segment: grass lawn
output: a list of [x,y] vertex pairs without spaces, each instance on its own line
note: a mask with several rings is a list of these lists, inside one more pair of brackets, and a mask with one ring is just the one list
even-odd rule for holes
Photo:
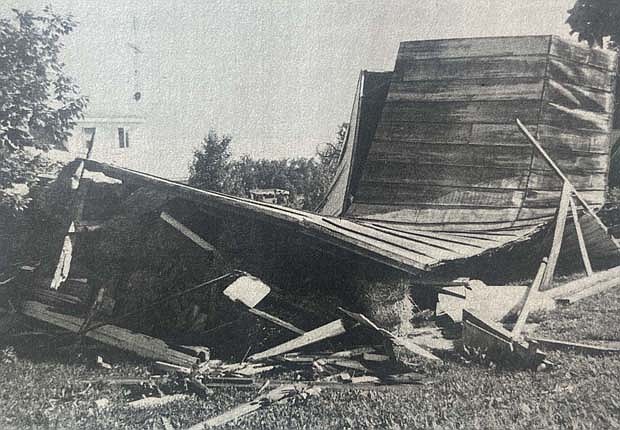
[[[550,352],[547,357],[557,366],[544,372],[502,370],[454,359],[438,369],[430,370],[432,384],[365,390],[351,388],[336,390],[324,389],[318,397],[311,397],[295,403],[279,404],[230,424],[227,428],[260,429],[353,429],[387,428],[394,429],[543,429],[620,428],[620,355],[589,357],[574,353]],[[158,417],[167,416],[176,428],[185,428],[256,396],[256,389],[217,388],[207,400],[193,395],[187,400],[143,411],[131,410],[126,404],[129,398],[128,389],[117,386],[85,386],[77,381],[105,376],[145,376],[147,365],[131,357],[94,345],[78,350],[27,344],[35,339],[22,338],[9,349],[4,342],[0,366],[0,428],[115,429],[139,429],[162,428]],[[593,343],[603,340],[620,341],[620,287],[568,307],[535,316],[540,324],[536,332],[538,336]],[[97,353],[113,364],[112,370],[98,368],[94,364]],[[102,409],[95,407],[95,399],[110,399],[110,408]]]

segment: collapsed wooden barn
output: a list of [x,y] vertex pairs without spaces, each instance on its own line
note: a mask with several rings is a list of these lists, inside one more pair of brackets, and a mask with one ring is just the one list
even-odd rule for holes
[[[152,189],[166,197],[155,211],[164,211],[193,234],[211,244],[220,242],[224,226],[237,223],[244,231],[235,238],[246,242],[233,248],[240,259],[240,267],[276,285],[311,289],[320,284],[351,295],[379,322],[383,318],[372,308],[393,290],[403,291],[431,280],[445,280],[460,276],[501,277],[512,269],[501,262],[524,268],[521,277],[534,276],[537,261],[548,254],[552,244],[554,220],[565,188],[584,200],[577,213],[579,222],[564,229],[560,257],[574,263],[585,246],[595,268],[619,263],[620,247],[592,211],[604,204],[607,181],[617,59],[614,52],[584,48],[551,35],[402,42],[393,72],[361,72],[347,136],[334,184],[317,214],[192,188],[183,184],[91,160],[80,160],[77,177],[84,171],[99,172],[120,181],[128,201],[138,189]],[[528,139],[516,123],[519,118],[540,142],[543,152]],[[73,218],[73,234],[91,221],[104,226],[107,219],[87,220]],[[59,286],[68,275],[71,263],[61,254]],[[400,295],[388,303],[408,312],[407,300]],[[573,190],[544,157],[547,153],[567,178]]]

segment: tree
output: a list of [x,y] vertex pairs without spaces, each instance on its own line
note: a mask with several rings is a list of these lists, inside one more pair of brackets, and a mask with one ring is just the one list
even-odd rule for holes
[[71,17],[56,14],[47,6],[39,16],[29,11],[23,12],[14,9],[12,17],[0,19],[0,206],[21,209],[26,201],[22,193],[15,193],[16,188],[28,188],[36,182],[36,174],[49,165],[44,158],[28,150],[33,149],[46,151],[53,147],[61,146],[67,139],[86,105],[87,99],[79,94],[78,87],[64,71],[64,65],[60,59],[60,53],[63,47],[62,38],[70,33],[76,25]]
[[603,47],[605,38],[609,36],[609,47],[613,48],[617,48],[620,43],[620,4],[619,0],[576,0],[575,5],[568,11],[569,15],[567,22],[571,28],[571,34],[577,33],[580,41],[584,40],[588,42],[591,46],[596,45]]
[[199,148],[194,151],[194,157],[190,169],[189,184],[196,187],[212,191],[222,192],[226,192],[228,187],[231,152],[230,153],[231,136],[226,135],[219,137],[215,130],[211,129]]

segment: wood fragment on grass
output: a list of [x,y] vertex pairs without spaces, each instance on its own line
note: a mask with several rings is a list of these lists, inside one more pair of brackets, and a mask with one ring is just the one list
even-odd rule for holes
[[300,396],[309,391],[309,387],[304,384],[298,384],[294,385],[287,385],[276,388],[264,394],[249,402],[237,406],[223,413],[192,426],[185,430],[200,430],[217,427],[236,420],[242,417],[253,413],[259,410],[293,397]]
[[321,341],[330,338],[344,334],[347,330],[343,319],[339,319],[307,332],[305,334],[279,345],[248,357],[248,361],[253,362],[264,360],[273,357],[284,354]]
[[410,339],[402,337],[398,337],[389,331],[376,325],[376,324],[362,314],[350,312],[340,307],[339,310],[354,320],[366,326],[379,333],[391,342],[392,346],[403,348],[417,356],[433,361],[441,362],[442,360]]
[[173,402],[182,401],[188,400],[189,396],[185,394],[173,394],[160,397],[148,397],[127,403],[130,408],[139,409],[152,408],[161,406],[169,404]]

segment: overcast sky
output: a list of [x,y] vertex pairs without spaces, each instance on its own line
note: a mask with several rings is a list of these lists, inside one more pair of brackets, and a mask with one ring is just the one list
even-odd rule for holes
[[122,113],[133,91],[131,50],[127,44],[132,40],[132,17],[137,18],[138,40],[141,50],[142,111],[147,120],[150,136],[148,147],[144,151],[143,167],[158,174],[177,176],[185,172],[193,149],[210,128],[234,136],[234,153],[272,158],[313,155],[317,144],[332,139],[339,123],[348,120],[359,70],[392,70],[400,41],[439,38],[536,34],[555,34],[568,37],[567,12],[575,0],[381,0],[337,1],[309,0],[300,1],[162,0],[51,0],[42,2],[29,0],[1,0],[8,7],[41,9],[44,4],[51,3],[57,11],[72,13],[81,24],[66,42],[65,56],[68,69],[91,99],[93,113]]

